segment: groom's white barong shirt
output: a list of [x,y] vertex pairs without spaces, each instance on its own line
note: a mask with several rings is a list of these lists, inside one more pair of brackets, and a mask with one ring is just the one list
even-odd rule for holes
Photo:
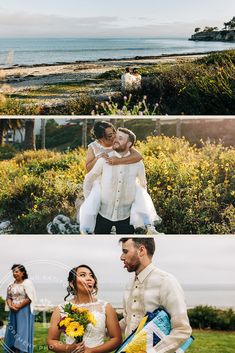
[[[130,215],[131,206],[135,199],[136,185],[136,179],[142,187],[146,187],[146,178],[144,165],[142,161],[136,163],[124,165],[125,164],[117,165],[109,165],[104,158],[99,158],[90,172],[85,177],[83,186],[84,196],[87,197],[92,189],[93,182],[100,177],[101,189],[101,204],[99,214],[105,218],[112,221],[118,221],[126,219],[131,216]],[[120,158],[130,155],[128,151],[123,157],[115,151],[109,153],[110,157],[114,156]]]
[[151,263],[144,270],[140,272],[138,276],[128,284],[125,292],[123,301],[124,311],[124,318],[120,321],[120,325],[125,334],[126,337],[136,329],[140,322],[147,312],[151,312],[161,306],[168,312],[171,318],[171,325],[172,329],[169,335],[164,337],[156,346],[151,349],[148,353],[172,353],[191,335],[191,328],[189,323],[183,290],[174,276],[157,268]]

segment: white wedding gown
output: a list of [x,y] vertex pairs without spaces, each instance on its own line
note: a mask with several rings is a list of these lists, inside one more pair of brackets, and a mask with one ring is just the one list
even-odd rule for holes
[[[135,200],[131,207],[130,220],[130,224],[134,226],[134,228],[143,227],[157,223],[161,223],[161,218],[157,214],[151,198],[146,189],[136,183],[136,189]],[[100,179],[96,179],[93,185],[92,189],[89,195],[85,200],[78,211],[77,220],[80,225],[80,232],[84,234],[90,234],[94,233],[95,226],[98,213],[100,208],[101,192]],[[89,145],[93,150],[95,157],[103,153],[107,153],[111,152],[113,147],[105,148],[96,141],[94,141]]]
[[[78,304],[70,303],[72,304],[78,306],[76,307],[87,308],[93,314],[96,320],[96,324],[94,327],[92,324],[88,324],[87,328],[83,337],[83,340],[85,344],[88,348],[93,348],[103,344],[106,334],[106,308],[107,302],[106,302],[102,300],[96,300],[98,301],[84,304]],[[66,335],[65,334],[66,344],[70,344],[74,343],[74,339]],[[61,317],[62,319],[65,315],[63,308],[63,305],[59,305],[60,313],[61,313]],[[67,303],[66,301],[65,304]]]

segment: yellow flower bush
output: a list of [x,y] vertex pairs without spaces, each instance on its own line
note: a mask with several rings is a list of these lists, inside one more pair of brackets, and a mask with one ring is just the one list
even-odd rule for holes
[[[136,147],[143,156],[148,183],[148,190],[152,198],[157,211],[163,220],[157,229],[162,232],[170,234],[226,234],[235,233],[235,172],[235,149],[231,147],[224,147],[220,144],[202,144],[201,149],[191,144],[183,138],[159,136],[157,137],[149,137],[144,141],[137,143]],[[85,150],[80,148],[73,151],[64,153],[49,151],[30,151],[19,153],[12,159],[8,161],[0,161],[0,219],[8,219],[12,221],[15,233],[31,234],[46,233],[46,226],[57,214],[63,214],[74,220],[76,215],[75,200],[81,197],[81,189],[85,174]]]

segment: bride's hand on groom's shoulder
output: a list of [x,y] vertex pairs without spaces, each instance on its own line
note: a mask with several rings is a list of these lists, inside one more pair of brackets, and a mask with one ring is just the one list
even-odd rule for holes
[[112,157],[106,156],[108,157],[104,157],[106,161],[109,165],[116,165],[120,164],[120,158],[116,157]]

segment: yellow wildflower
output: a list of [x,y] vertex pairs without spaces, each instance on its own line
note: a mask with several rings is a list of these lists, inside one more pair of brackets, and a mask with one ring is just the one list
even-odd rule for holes
[[78,312],[78,308],[79,309],[76,305],[72,305],[71,308],[72,311],[74,312]]
[[76,309],[79,309],[77,311],[80,313],[87,313],[88,311],[88,309],[87,308],[83,308],[81,307]]
[[66,329],[66,331],[65,331],[68,336],[72,338],[81,337],[84,335],[84,327],[82,326],[77,322],[71,322]]
[[72,319],[68,317],[64,318],[64,319],[60,321],[59,326],[61,327],[65,326],[66,327],[71,323]]

